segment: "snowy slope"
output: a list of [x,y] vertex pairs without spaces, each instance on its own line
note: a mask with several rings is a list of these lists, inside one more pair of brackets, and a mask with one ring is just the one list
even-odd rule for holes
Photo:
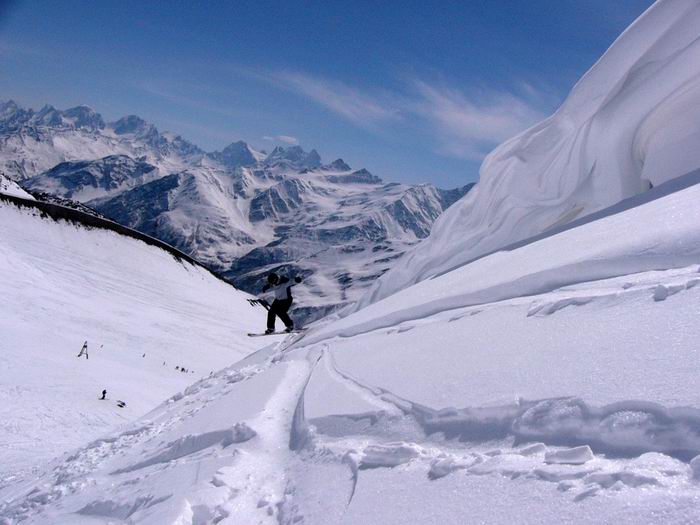
[[[18,473],[128,422],[190,384],[251,352],[260,343],[245,336],[246,331],[264,328],[264,319],[245,302],[246,295],[223,283],[203,268],[179,261],[165,251],[111,231],[40,217],[41,212],[32,208],[19,208],[7,201],[0,201],[0,292],[3,303],[0,330],[0,486],[8,485]],[[89,359],[76,357],[87,339]],[[97,400],[103,388],[108,391],[107,401]],[[115,407],[118,399],[126,402],[126,408]],[[175,366],[187,368],[188,373],[177,371]]]
[[19,186],[16,182],[0,174],[0,194],[4,194],[27,199],[33,199],[33,197]]
[[493,255],[407,289],[351,315],[271,345],[185,390],[125,429],[91,443],[0,490],[0,515],[11,523],[24,518],[33,523],[474,523],[689,523],[700,521],[700,394],[697,388],[700,287],[700,223],[697,204],[700,186],[689,182],[589,222],[518,248]]
[[700,4],[694,0],[662,0],[655,4],[620,36],[605,54],[579,81],[558,111],[551,117],[498,147],[485,160],[480,171],[480,181],[473,191],[437,221],[428,239],[395,265],[361,301],[363,306],[409,285],[463,264],[479,256],[603,208],[700,167],[700,31]]

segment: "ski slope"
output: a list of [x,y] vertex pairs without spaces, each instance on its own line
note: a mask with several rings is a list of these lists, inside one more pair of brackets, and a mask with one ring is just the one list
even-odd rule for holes
[[694,523],[700,519],[700,394],[697,389],[700,286],[698,184],[688,184],[658,192],[598,219],[462,267],[402,291],[342,319],[331,319],[301,335],[289,336],[196,383],[136,421],[83,446],[0,489],[0,516],[10,523],[26,520],[32,523],[384,523]]
[[[244,299],[249,296],[223,283],[202,268],[178,261],[165,251],[111,231],[86,227],[41,216],[39,211],[0,200],[0,295],[3,303],[0,330],[0,486],[11,484],[14,477],[40,463],[132,421],[178,391],[254,350],[260,343],[244,336],[247,331],[264,325],[264,312],[251,309]],[[88,358],[76,358],[85,340],[88,344]],[[107,400],[99,400],[102,390],[107,389]],[[118,409],[116,400],[123,400],[127,406]],[[183,366],[187,373],[175,369]]]

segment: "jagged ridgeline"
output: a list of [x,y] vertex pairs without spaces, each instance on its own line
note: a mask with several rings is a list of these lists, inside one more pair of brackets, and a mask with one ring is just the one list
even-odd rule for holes
[[48,105],[36,112],[11,102],[0,103],[0,171],[41,199],[69,199],[87,206],[103,215],[175,246],[223,275],[245,291],[257,292],[267,271],[291,272],[303,276],[305,285],[297,291],[297,318],[313,319],[355,300],[411,246],[427,236],[435,219],[472,186],[443,190],[430,184],[412,185],[385,182],[365,169],[353,169],[341,159],[325,164],[315,149],[308,152],[298,146],[274,148],[271,152],[257,151],[244,142],[236,142],[219,151],[207,153],[178,136],[163,132],[133,114],[108,124],[92,108],[81,106],[63,111]]

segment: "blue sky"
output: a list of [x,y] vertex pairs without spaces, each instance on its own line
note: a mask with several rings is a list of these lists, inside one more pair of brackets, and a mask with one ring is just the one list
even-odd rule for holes
[[87,103],[109,120],[136,113],[164,130],[175,131],[209,151],[240,139],[267,150],[275,145],[298,143],[307,149],[316,148],[326,161],[341,157],[354,167],[365,167],[389,181],[432,182],[448,188],[476,180],[483,155],[502,141],[554,111],[579,78],[627,26],[651,4],[651,0],[517,0],[297,2],[72,1],[0,1],[0,99],[11,98],[36,109],[48,102],[60,108]]

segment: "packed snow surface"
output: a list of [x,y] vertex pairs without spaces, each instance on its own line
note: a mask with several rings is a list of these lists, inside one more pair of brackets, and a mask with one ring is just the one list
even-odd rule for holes
[[700,223],[697,204],[700,186],[691,184],[648,194],[648,200],[507,252],[498,253],[407,289],[351,315],[281,339],[186,388],[143,417],[23,475],[16,475],[0,489],[0,517],[11,523],[281,523],[691,523],[700,521],[698,466],[700,459],[700,392],[697,387],[700,298]]
[[620,36],[603,56],[581,79],[555,114],[495,149],[484,161],[477,186],[436,221],[429,237],[395,264],[360,301],[359,308],[387,296],[409,285],[442,273],[495,250],[566,223],[694,170],[700,168],[700,48],[700,4],[695,0],[662,0],[655,4]]
[[[3,304],[0,323],[0,485],[11,483],[13,477],[37,464],[133,420],[199,378],[239,359],[261,344],[245,336],[244,331],[264,327],[264,314],[253,310],[244,299],[249,296],[234,289],[200,267],[181,262],[163,250],[113,232],[40,217],[38,211],[0,201],[0,295]],[[77,357],[85,341],[89,344],[87,357]],[[100,400],[102,390],[107,389],[107,400]],[[118,399],[126,403],[124,409],[116,406]]]

